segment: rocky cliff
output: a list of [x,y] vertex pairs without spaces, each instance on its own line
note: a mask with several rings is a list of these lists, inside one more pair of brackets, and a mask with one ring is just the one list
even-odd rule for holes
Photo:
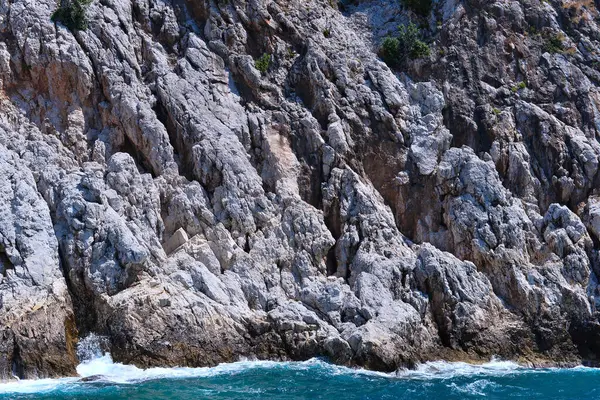
[[[0,379],[74,374],[77,339],[91,333],[104,335],[115,360],[140,365],[211,365],[244,357],[294,360],[323,355],[338,363],[389,371],[429,359],[483,360],[495,355],[535,364],[600,361],[600,282],[600,14],[593,0],[435,0],[427,13],[417,13],[398,0],[329,1],[325,0],[95,0],[87,10],[87,29],[68,28],[51,17],[59,5],[55,0],[0,0]],[[411,21],[417,25],[430,53],[390,69],[377,55],[381,41]]]

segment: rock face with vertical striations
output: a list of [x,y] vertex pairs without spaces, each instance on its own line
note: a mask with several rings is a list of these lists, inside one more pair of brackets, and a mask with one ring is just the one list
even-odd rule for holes
[[[600,12],[594,2],[563,0],[437,0],[428,15],[416,14],[396,0],[329,1],[325,0],[95,0],[87,10],[88,28],[71,30],[51,19],[57,0],[0,0],[0,380],[75,374],[77,340],[91,333],[106,336],[114,360],[144,366],[201,366],[251,357],[263,359],[303,359],[323,355],[335,362],[387,371],[432,359],[478,361],[497,356],[540,365],[600,362],[600,157]],[[419,26],[430,53],[391,69],[378,57],[381,41],[411,21]]]
[[76,330],[71,301],[65,280],[61,272],[57,244],[48,207],[36,189],[36,184],[32,173],[16,153],[0,144],[0,273],[2,277],[0,284],[0,304],[2,311],[0,318],[2,341],[0,345],[0,376],[5,377],[13,375],[30,376],[44,376],[50,374],[74,374]]

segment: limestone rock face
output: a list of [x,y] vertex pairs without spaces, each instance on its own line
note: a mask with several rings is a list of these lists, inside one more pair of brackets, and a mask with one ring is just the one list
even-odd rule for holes
[[53,229],[48,207],[36,189],[36,184],[31,172],[16,153],[0,144],[0,271],[2,278],[0,285],[0,320],[2,331],[0,374],[4,377],[15,375],[26,377],[36,377],[57,374],[73,374],[75,358],[76,329],[70,296],[60,268],[57,242]]
[[[590,2],[522,0],[518,1],[439,0],[428,17],[415,15],[398,1],[255,0],[203,1],[114,0],[94,1],[87,10],[88,29],[71,31],[50,19],[57,5],[54,0],[0,1],[0,380],[75,374],[75,342],[90,333],[104,335],[114,360],[145,366],[201,366],[251,357],[266,359],[303,359],[323,355],[338,363],[389,371],[431,359],[483,360],[495,355],[535,363],[598,363],[600,359],[600,172],[600,74],[598,9]],[[431,54],[392,71],[377,56],[381,40],[409,20],[420,25]],[[266,54],[270,60],[266,71],[259,71],[254,61]]]

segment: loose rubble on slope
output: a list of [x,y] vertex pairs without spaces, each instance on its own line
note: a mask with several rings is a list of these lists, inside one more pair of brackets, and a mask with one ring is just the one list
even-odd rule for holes
[[[600,362],[600,255],[600,32],[600,13],[591,0],[436,0],[429,16],[418,16],[395,0],[328,1],[317,0],[98,0],[89,5],[87,30],[70,30],[50,18],[57,6],[56,0],[0,0],[0,380],[75,374],[77,340],[91,333],[105,336],[114,360],[143,366],[208,365],[250,357],[265,359],[303,359],[323,355],[338,363],[388,371],[433,359],[479,361],[495,355],[537,365]],[[432,51],[394,71],[377,56],[382,39],[410,20],[419,23]],[[254,62],[263,56],[262,72]]]

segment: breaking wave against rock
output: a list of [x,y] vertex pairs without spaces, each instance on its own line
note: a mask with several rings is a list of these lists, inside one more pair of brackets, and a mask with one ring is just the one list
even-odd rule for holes
[[[284,362],[245,360],[201,368],[143,368],[114,362],[110,354],[102,351],[103,337],[90,336],[79,343],[78,354],[83,361],[76,367],[79,377],[56,379],[24,380],[0,384],[0,399],[67,398],[77,399],[91,398],[129,399],[134,394],[136,399],[154,399],[158,398],[185,399],[194,396],[210,399],[242,398],[247,399],[277,399],[332,398],[341,393],[348,399],[384,399],[407,395],[414,399],[423,399],[442,396],[449,399],[502,398],[510,393],[519,397],[534,399],[548,398],[547,388],[555,388],[554,398],[578,398],[574,390],[579,390],[589,398],[599,390],[592,386],[593,378],[600,378],[600,370],[582,367],[570,369],[530,369],[512,362],[493,359],[487,363],[476,365],[460,362],[430,362],[419,365],[413,370],[400,370],[394,373],[384,373],[335,365],[319,359],[296,362]],[[566,397],[560,397],[561,388],[571,390]],[[575,382],[578,389],[568,389]]]

